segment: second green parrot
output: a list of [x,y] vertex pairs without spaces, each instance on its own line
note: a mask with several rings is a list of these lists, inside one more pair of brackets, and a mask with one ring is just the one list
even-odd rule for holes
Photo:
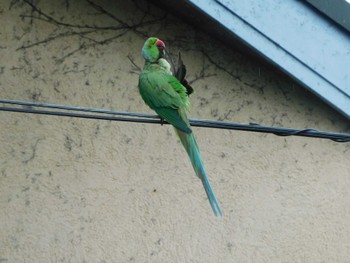
[[176,132],[188,154],[196,174],[202,182],[204,187],[214,214],[222,216],[222,212],[208,179],[200,154],[199,150],[187,117],[186,112],[189,108],[189,104],[188,89],[180,83],[178,79],[172,75],[171,67],[164,57],[165,43],[156,37],[151,37],[146,40],[142,49],[142,54],[145,61],[144,67],[139,77],[139,91],[145,103],[161,117],[174,126]]

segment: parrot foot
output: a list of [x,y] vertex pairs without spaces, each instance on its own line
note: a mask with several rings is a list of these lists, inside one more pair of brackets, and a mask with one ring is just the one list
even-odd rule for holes
[[164,120],[161,116],[160,119],[160,123],[162,127],[164,124]]

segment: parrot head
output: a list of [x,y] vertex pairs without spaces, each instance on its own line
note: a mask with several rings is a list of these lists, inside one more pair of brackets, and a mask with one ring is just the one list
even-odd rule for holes
[[156,61],[164,56],[165,46],[164,42],[161,40],[155,37],[151,37],[147,39],[142,49],[142,54],[146,62],[152,62],[150,63],[156,62]]

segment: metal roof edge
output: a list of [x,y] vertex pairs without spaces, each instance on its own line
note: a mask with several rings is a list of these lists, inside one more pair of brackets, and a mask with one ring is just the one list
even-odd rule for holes
[[[323,100],[332,106],[337,110],[350,119],[350,93],[344,88],[339,86],[339,81],[336,85],[333,81],[338,81],[333,75],[327,76],[324,75],[325,69],[320,69],[319,65],[310,63],[310,61],[303,61],[303,56],[293,54],[293,52],[276,41],[272,37],[267,35],[252,24],[239,14],[235,13],[231,9],[224,5],[225,1],[211,0],[202,1],[198,0],[189,0],[192,4],[215,20],[223,27],[228,30],[246,44],[255,50],[269,61],[276,65],[283,71],[295,79],[305,87],[317,95]],[[327,31],[333,30],[332,35],[342,33],[336,32],[337,28],[333,29],[328,26]],[[325,18],[319,16],[311,18],[317,21]],[[334,41],[344,41],[344,36],[340,36]],[[312,12],[311,8],[305,7],[305,12]],[[346,60],[341,62],[349,65],[350,69],[350,58],[348,63]],[[291,0],[290,4],[294,4]],[[299,43],[300,47],[303,44]]]

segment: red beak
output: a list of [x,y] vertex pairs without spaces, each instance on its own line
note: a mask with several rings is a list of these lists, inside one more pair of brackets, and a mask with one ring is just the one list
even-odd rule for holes
[[165,46],[165,43],[161,40],[158,39],[156,42],[156,46],[159,48],[163,48],[164,50]]

